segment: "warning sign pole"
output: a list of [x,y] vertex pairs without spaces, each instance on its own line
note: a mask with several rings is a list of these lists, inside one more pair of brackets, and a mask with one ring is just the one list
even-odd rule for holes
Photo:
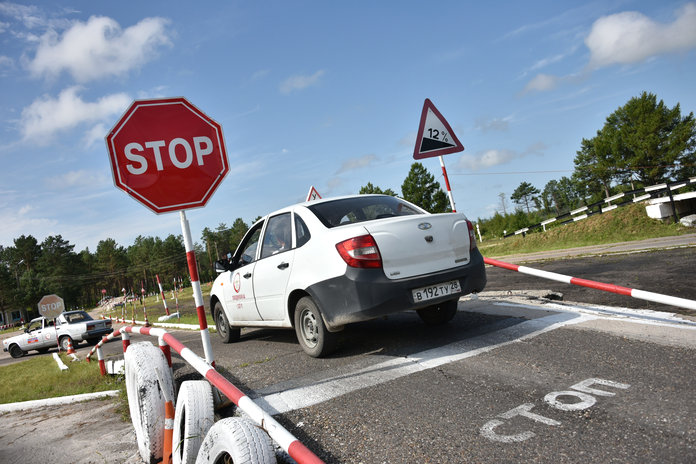
[[456,209],[454,200],[447,173],[443,158],[440,154],[439,159],[443,174],[450,202],[451,208],[453,213],[456,213]]
[[186,217],[185,210],[180,210],[181,227],[184,238],[187,261],[192,285],[194,301],[196,305],[196,310],[198,318],[205,358],[207,363],[214,367],[215,365],[204,307],[202,292],[199,280],[197,264],[191,236],[189,223]]

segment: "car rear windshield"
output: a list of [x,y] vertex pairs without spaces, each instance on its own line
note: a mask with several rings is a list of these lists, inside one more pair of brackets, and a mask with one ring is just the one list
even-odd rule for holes
[[400,199],[390,196],[359,196],[314,204],[308,207],[326,227],[330,228],[347,224],[351,224],[378,219],[400,216],[414,215],[423,213]]
[[65,317],[66,318],[68,323],[75,323],[89,321],[93,320],[91,316],[85,312],[78,312],[74,313],[66,314]]

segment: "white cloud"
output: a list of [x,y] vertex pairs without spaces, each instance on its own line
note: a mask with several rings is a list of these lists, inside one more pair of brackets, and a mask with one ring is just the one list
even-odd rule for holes
[[353,158],[344,161],[339,169],[336,173],[337,175],[346,172],[364,168],[367,167],[374,162],[378,158],[373,154],[369,154],[361,157]]
[[696,46],[696,3],[685,4],[678,12],[674,22],[667,24],[659,23],[638,12],[624,12],[599,18],[593,25],[590,33],[585,40],[585,44],[589,48],[591,55],[589,66],[593,69],[613,64],[627,64],[640,62],[657,55],[684,51]]
[[476,171],[487,168],[508,163],[514,160],[523,158],[531,154],[540,156],[547,147],[543,142],[536,142],[528,147],[524,152],[519,152],[512,150],[503,149],[499,150],[494,149],[482,151],[475,154],[466,154],[461,156],[456,165],[456,168],[471,171]]
[[529,81],[521,93],[524,94],[534,92],[540,92],[552,90],[557,87],[562,78],[557,76],[546,74],[539,74]]
[[303,75],[299,75],[291,76],[281,83],[279,91],[283,94],[288,94],[298,90],[302,90],[308,87],[318,84],[321,77],[325,74],[325,70],[320,70],[312,75],[307,76]]
[[512,119],[512,116],[507,116],[503,118],[493,118],[481,117],[477,118],[475,124],[475,128],[485,133],[489,131],[507,131],[509,128],[509,124]]
[[20,124],[23,137],[26,141],[31,139],[39,143],[45,142],[47,138],[58,132],[74,128],[82,124],[95,122],[123,112],[131,102],[131,98],[123,93],[108,95],[101,98],[95,102],[86,102],[78,95],[79,87],[71,87],[62,91],[57,98],[46,96],[40,97],[23,110]]
[[14,60],[8,56],[0,55],[0,71],[4,70],[5,69],[10,69],[14,67]]
[[105,136],[107,132],[107,128],[103,123],[99,123],[92,127],[90,130],[85,133],[83,140],[85,147],[90,148],[98,142],[103,142]]
[[271,70],[265,69],[261,70],[259,70],[253,73],[249,79],[253,81],[261,79],[269,75]]
[[18,210],[18,214],[21,216],[25,215],[29,212],[34,209],[34,207],[30,205],[25,205]]
[[93,16],[86,22],[76,22],[60,36],[53,29],[41,36],[35,57],[27,65],[32,75],[40,77],[56,77],[64,71],[70,73],[77,82],[85,82],[107,76],[125,74],[149,61],[156,55],[156,51],[162,46],[172,44],[165,29],[169,21],[162,18],[147,18],[134,25],[123,30],[117,22],[111,18]]
[[457,163],[456,167],[463,170],[476,171],[498,165],[507,163],[519,157],[517,153],[511,150],[497,150],[493,149],[475,153],[477,154],[468,154],[462,155]]
[[27,29],[32,29],[45,26],[47,22],[36,6],[29,6],[8,2],[0,2],[0,13],[22,23]]
[[102,188],[110,183],[108,178],[101,172],[84,170],[77,170],[75,171],[70,171],[65,173],[52,175],[46,179],[46,185],[53,188],[60,189],[68,189],[73,190],[77,188],[98,189]]

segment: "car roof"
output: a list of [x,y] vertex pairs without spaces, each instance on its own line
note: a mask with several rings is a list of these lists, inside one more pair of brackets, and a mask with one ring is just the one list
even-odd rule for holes
[[[308,207],[309,206],[338,200],[361,197],[389,197],[389,195],[381,194],[359,194],[355,195],[349,195],[330,197],[307,201],[302,202],[287,206],[269,213],[254,223],[255,224],[263,219],[267,216],[272,216],[286,212],[291,211],[298,206]],[[401,197],[395,197],[404,201]]]

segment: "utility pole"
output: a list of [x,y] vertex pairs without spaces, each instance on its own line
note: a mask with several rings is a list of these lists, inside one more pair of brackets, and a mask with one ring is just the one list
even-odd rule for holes
[[500,197],[501,201],[501,203],[504,215],[507,215],[506,208],[505,194],[504,192],[500,192],[498,196]]

